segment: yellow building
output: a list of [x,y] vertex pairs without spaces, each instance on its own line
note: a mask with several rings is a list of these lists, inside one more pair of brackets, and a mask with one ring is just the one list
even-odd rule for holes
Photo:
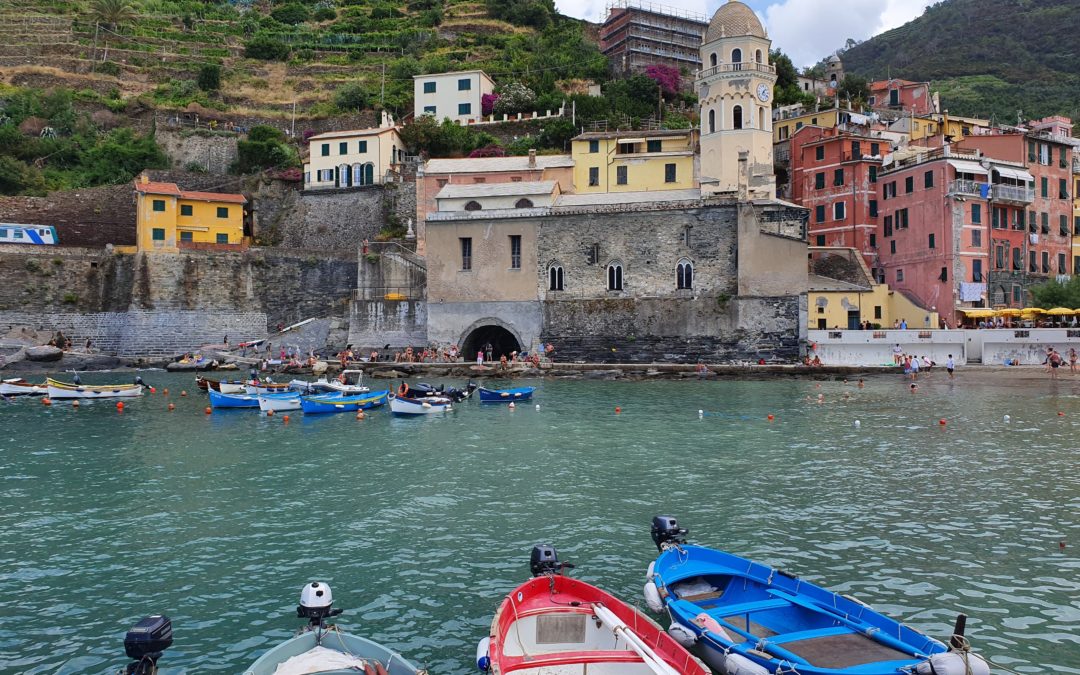
[[808,277],[808,329],[836,329],[843,330],[858,329],[862,322],[869,321],[872,327],[891,328],[898,322],[904,321],[910,330],[939,328],[939,314],[933,309],[927,310],[899,292],[890,289],[888,285],[874,280],[862,256],[854,249],[842,247],[810,247],[810,273]]
[[383,111],[380,127],[367,129],[324,133],[309,137],[309,155],[304,167],[304,189],[338,188],[382,184],[387,174],[404,161],[405,153],[404,145],[392,118]]
[[1073,194],[1074,198],[1073,209],[1072,265],[1072,274],[1076,275],[1080,274],[1080,160],[1074,159],[1073,173],[1074,187]]
[[908,132],[911,141],[916,141],[942,134],[949,137],[954,141],[959,141],[968,136],[976,135],[982,129],[990,129],[990,121],[985,119],[962,117],[936,113],[927,117],[914,117],[910,119]]
[[670,130],[609,132],[588,132],[575,137],[572,142],[572,158],[574,162],[574,190],[579,194],[590,193],[629,192],[688,189],[699,187],[695,168],[696,130]]
[[819,126],[825,128],[833,128],[839,125],[841,121],[841,113],[849,114],[849,111],[832,108],[827,108],[819,111],[787,116],[781,114],[780,118],[773,121],[773,142],[778,143],[790,139],[797,131],[805,126]]
[[243,234],[244,206],[247,202],[244,195],[183,191],[174,183],[153,182],[143,174],[135,182],[137,206],[137,250],[175,252],[182,246],[189,245],[193,248],[204,245],[241,247],[245,243]]

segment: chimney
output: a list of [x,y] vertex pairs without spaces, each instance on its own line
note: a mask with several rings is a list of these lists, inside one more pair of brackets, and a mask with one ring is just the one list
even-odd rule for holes
[[139,177],[139,182],[144,185],[149,183],[150,181],[148,176],[146,173],[142,173]]
[[528,168],[536,168],[536,149],[530,149],[529,152]]

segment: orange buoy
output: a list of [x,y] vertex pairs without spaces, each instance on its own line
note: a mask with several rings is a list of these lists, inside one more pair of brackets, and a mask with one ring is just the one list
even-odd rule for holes
[[768,414],[767,418],[769,421],[773,421],[774,419],[774,415],[772,414]]
[[168,396],[169,392],[170,391],[166,388],[164,389],[163,390],[163,395]]
[[271,409],[266,411],[266,416],[268,416],[269,417],[274,415],[274,410]]
[[182,396],[180,397],[186,397],[187,395],[187,394],[186,390],[182,390],[180,395]]
[[207,414],[208,415],[212,413],[212,408],[209,406],[208,405],[205,409],[205,414]]
[[286,424],[288,424],[290,420],[290,419],[289,415],[284,415],[283,418],[283,422]]
[[615,408],[615,413],[617,414],[621,414],[621,407],[617,406]]
[[175,408],[174,404],[170,403],[169,403],[167,407],[167,408],[169,411],[173,411]]
[[124,408],[124,402],[120,401],[116,403],[116,407],[118,411],[122,411]]
[[945,426],[947,423],[945,419],[943,418],[938,420],[940,421],[938,422],[940,426]]
[[47,398],[49,397],[45,397],[43,398],[42,399],[42,404],[46,406],[50,406],[52,403],[51,399]]

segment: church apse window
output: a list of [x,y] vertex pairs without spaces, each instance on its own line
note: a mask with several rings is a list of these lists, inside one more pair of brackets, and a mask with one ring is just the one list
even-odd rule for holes
[[687,259],[681,259],[677,265],[676,274],[677,289],[692,289],[694,272],[692,262]]
[[741,70],[742,54],[742,50],[737,48],[732,50],[731,57],[731,61],[733,65],[733,70]]
[[608,291],[623,291],[623,268],[620,262],[614,261],[609,263],[607,268],[608,282]]
[[564,290],[564,274],[562,266],[554,264],[549,267],[549,291],[560,291]]
[[716,67],[718,59],[717,60],[717,55],[716,53],[712,53],[711,55],[710,53],[710,66],[712,67]]
[[482,209],[480,203],[474,200],[472,200],[467,202],[464,206],[464,210],[469,211],[477,211]]

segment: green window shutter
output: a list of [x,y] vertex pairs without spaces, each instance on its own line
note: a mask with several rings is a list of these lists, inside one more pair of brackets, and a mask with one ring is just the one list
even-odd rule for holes
[[217,218],[229,218],[229,207],[217,207]]
[[158,212],[165,212],[165,200],[160,200],[154,199],[152,205],[153,211]]

